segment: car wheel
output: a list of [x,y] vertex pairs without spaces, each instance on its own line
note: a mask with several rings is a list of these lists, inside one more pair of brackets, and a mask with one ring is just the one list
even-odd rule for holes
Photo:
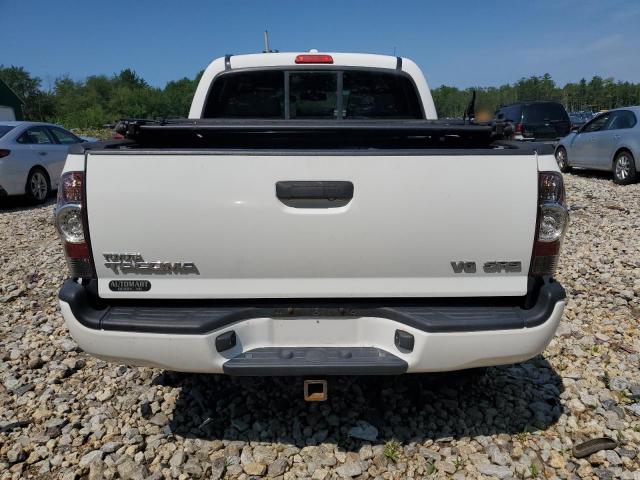
[[615,156],[613,164],[613,179],[616,184],[625,185],[632,183],[635,179],[636,175],[635,163],[632,154],[628,151],[621,151]]
[[33,168],[28,175],[25,191],[26,195],[32,202],[40,204],[45,202],[50,192],[50,185],[47,173],[42,168]]
[[561,146],[556,149],[555,153],[555,157],[559,168],[562,173],[568,173],[571,169],[568,163],[567,150]]

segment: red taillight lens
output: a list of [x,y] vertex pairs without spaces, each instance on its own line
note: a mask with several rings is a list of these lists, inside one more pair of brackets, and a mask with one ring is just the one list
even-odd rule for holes
[[0,149],[0,158],[3,158],[8,156],[11,152],[10,150],[6,149]]
[[73,203],[82,204],[83,192],[84,172],[67,172],[61,177],[60,186],[58,190],[58,195],[57,199],[59,204]]
[[515,127],[515,133],[518,134],[523,134],[524,132],[524,125],[521,123],[517,123]]
[[295,63],[298,64],[333,64],[333,60],[332,56],[328,55],[318,54],[302,54],[296,56]]
[[56,227],[63,243],[70,273],[73,278],[95,278],[95,269],[92,258],[89,243],[86,234],[88,232],[86,214],[86,205],[84,193],[84,172],[67,172],[62,175],[58,192],[58,202],[54,213]]
[[553,275],[557,265],[558,257],[563,238],[569,221],[569,216],[565,204],[565,191],[562,176],[556,172],[539,172],[538,207],[536,233],[530,270],[531,276]]

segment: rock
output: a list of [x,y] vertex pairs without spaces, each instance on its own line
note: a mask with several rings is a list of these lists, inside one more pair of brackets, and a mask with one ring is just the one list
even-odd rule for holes
[[491,464],[482,464],[477,466],[478,471],[484,475],[492,476],[501,479],[511,477],[512,473],[510,469],[504,466],[495,465]]
[[489,445],[486,449],[489,455],[492,462],[502,466],[507,465],[508,461],[507,456],[495,445]]
[[45,433],[50,437],[54,438],[60,436],[63,427],[68,423],[67,419],[63,418],[53,418],[45,423]]
[[14,394],[15,392],[16,396],[21,396],[26,393],[34,389],[36,386],[32,383],[28,383],[23,385],[22,385],[14,389]]
[[437,461],[441,459],[441,455],[437,452],[431,449],[427,448],[420,448],[419,451],[420,455],[426,458],[424,459]]
[[438,472],[442,472],[446,473],[450,475],[454,474],[456,472],[456,468],[454,464],[450,461],[439,461],[435,463],[436,469]]
[[169,465],[173,467],[179,467],[183,464],[184,460],[184,451],[181,449],[177,449],[173,454],[170,460],[169,461]]
[[629,385],[629,380],[626,378],[622,376],[615,376],[610,379],[610,389],[614,391],[623,391],[628,389]]
[[192,458],[187,461],[182,467],[182,471],[187,474],[192,478],[200,478],[203,473],[203,469],[196,458]]
[[145,466],[143,465],[136,464],[136,462],[132,460],[127,460],[117,465],[117,471],[122,480],[143,480],[147,475],[147,471]]
[[59,342],[59,346],[61,350],[68,353],[69,352],[75,351],[77,349],[77,345],[72,339],[68,338],[65,338]]
[[210,480],[220,480],[223,476],[226,469],[225,461],[223,457],[218,457],[212,462],[211,467]]
[[243,464],[242,467],[244,471],[247,475],[251,475],[262,476],[266,472],[267,468],[265,465],[257,463],[253,463]]
[[572,414],[577,415],[578,415],[582,413],[587,409],[584,405],[580,400],[576,398],[572,398],[568,403],[567,406],[570,410]]
[[96,458],[90,463],[89,468],[88,480],[102,480],[104,476],[105,467],[105,463],[100,459]]
[[255,460],[253,456],[251,447],[249,446],[245,446],[242,450],[240,457],[240,461],[242,465],[253,463],[255,463]]
[[122,443],[120,442],[107,442],[102,446],[101,450],[106,453],[112,453],[119,449],[122,445]]
[[373,442],[377,440],[378,434],[378,429],[374,426],[364,421],[358,421],[356,426],[351,428],[347,434],[351,437]]
[[563,456],[559,453],[551,449],[549,461],[548,462],[550,467],[554,468],[555,469],[563,469],[565,466],[566,462]]
[[590,455],[587,459],[591,465],[602,465],[606,459],[604,451],[599,451]]
[[614,474],[611,470],[604,468],[601,467],[594,470],[594,474],[595,474],[598,480],[613,480],[614,478]]
[[275,449],[263,445],[259,445],[254,447],[252,455],[255,462],[264,464],[268,465],[275,461],[277,455]]
[[104,452],[100,450],[93,450],[82,457],[77,465],[82,469],[87,469],[92,462],[97,459],[102,460]]
[[329,476],[330,473],[328,469],[319,468],[314,471],[312,475],[312,480],[326,480]]
[[15,444],[6,452],[7,459],[9,463],[14,464],[23,461],[27,456],[19,444]]
[[286,458],[281,457],[269,464],[268,469],[268,476],[272,477],[276,477],[284,474],[284,473],[288,467],[288,463]]
[[359,462],[347,462],[336,469],[337,474],[342,477],[352,477],[360,475],[362,472],[362,468]]
[[591,395],[587,393],[584,393],[580,395],[580,400],[584,405],[592,408],[596,408],[598,405],[598,401],[596,396],[595,395]]
[[20,380],[19,380],[14,377],[8,376],[4,382],[4,387],[8,390],[14,390],[20,386]]
[[610,465],[617,466],[623,463],[620,457],[615,451],[611,450],[608,450],[604,452],[604,454],[607,461],[608,461]]
[[154,425],[162,427],[168,424],[169,420],[166,414],[162,413],[163,412],[158,412],[149,419],[149,422]]
[[101,402],[107,401],[107,400],[111,398],[112,394],[112,392],[108,389],[106,389],[101,391],[96,394],[96,399]]
[[365,444],[360,448],[359,453],[359,459],[365,461],[370,459],[373,458],[373,451],[370,444]]

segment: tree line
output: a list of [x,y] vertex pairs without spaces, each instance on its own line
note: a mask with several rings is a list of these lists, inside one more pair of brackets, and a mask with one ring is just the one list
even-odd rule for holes
[[[111,76],[94,75],[80,81],[74,80],[67,76],[56,79],[51,89],[44,89],[40,78],[32,75],[22,67],[0,65],[0,76],[24,101],[25,119],[58,123],[70,128],[84,128],[99,127],[122,118],[166,118],[186,116],[202,71],[194,79],[185,78],[167,83],[164,88],[152,87],[132,69],[125,69]],[[640,84],[620,81],[595,75],[590,81],[583,79],[576,83],[568,83],[562,87],[557,86],[549,74],[521,79],[514,83],[495,87],[473,87],[462,89],[443,85],[432,90],[433,98],[440,118],[462,116],[474,89],[477,93],[477,107],[493,111],[500,106],[518,101],[539,100],[555,100],[561,102],[568,111],[596,111],[623,106],[640,104]]]
[[458,117],[462,115],[470,100],[473,89],[477,92],[476,108],[484,108],[493,111],[499,106],[521,101],[544,100],[553,100],[562,103],[568,112],[584,111],[595,112],[620,107],[640,104],[640,84],[618,81],[612,78],[603,78],[595,75],[590,81],[583,79],[576,83],[568,83],[562,87],[557,86],[548,73],[541,76],[532,76],[528,78],[523,78],[512,84],[506,84],[499,87],[473,87],[465,89],[460,89],[443,85],[432,91],[437,110],[440,117]]

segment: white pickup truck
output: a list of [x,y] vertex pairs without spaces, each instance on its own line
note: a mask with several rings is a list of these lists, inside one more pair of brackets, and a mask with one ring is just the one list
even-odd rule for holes
[[116,362],[161,367],[178,371],[224,373],[231,375],[358,375],[457,370],[522,361],[541,353],[554,334],[565,306],[565,291],[552,277],[568,220],[563,184],[551,146],[501,141],[500,126],[438,120],[427,82],[414,61],[389,56],[311,52],[229,56],[213,61],[202,76],[187,120],[129,121],[120,125],[126,139],[73,147],[64,166],[55,219],[67,256],[71,277],[60,290],[60,306],[72,336],[87,353]]

